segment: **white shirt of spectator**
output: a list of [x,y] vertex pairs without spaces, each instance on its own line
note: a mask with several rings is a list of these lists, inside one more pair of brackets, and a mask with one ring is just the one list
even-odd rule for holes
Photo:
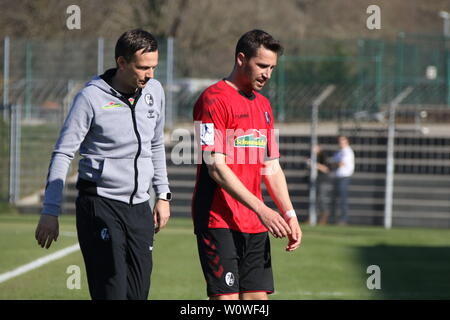
[[348,146],[336,152],[333,158],[333,162],[336,163],[343,163],[343,165],[337,168],[335,174],[336,177],[348,177],[352,176],[354,172],[355,162],[355,158],[354,153],[350,146]]

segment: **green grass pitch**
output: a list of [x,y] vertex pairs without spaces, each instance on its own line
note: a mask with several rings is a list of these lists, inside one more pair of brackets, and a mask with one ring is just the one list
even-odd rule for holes
[[[313,299],[450,299],[450,231],[439,229],[400,228],[388,230],[378,227],[368,227],[350,226],[346,227],[328,226],[312,227],[304,225],[302,246],[292,254],[284,251],[286,240],[271,238],[272,254],[276,293],[269,298],[290,300]],[[201,272],[191,219],[172,218],[167,228],[155,236],[152,282],[149,298],[153,300],[206,299],[204,278]],[[65,257],[9,280],[0,284],[0,299],[90,299],[81,252],[77,251]],[[34,230],[38,219],[37,215],[0,214],[0,275],[41,257],[77,243],[74,216],[64,216],[60,218],[60,239],[48,250],[38,247],[34,238]],[[367,268],[371,265],[379,265],[381,273],[381,289],[367,289]],[[81,269],[81,289],[68,289],[66,283],[69,276],[66,271],[70,265],[78,265]]]

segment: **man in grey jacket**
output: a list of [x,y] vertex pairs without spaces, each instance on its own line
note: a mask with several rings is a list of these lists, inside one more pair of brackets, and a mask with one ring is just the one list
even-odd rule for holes
[[[158,61],[157,41],[149,32],[138,29],[125,32],[117,41],[115,52],[117,68],[109,70],[92,80],[78,93],[62,128],[51,158],[42,212],[35,235],[39,245],[48,249],[53,241],[57,240],[59,231],[58,216],[61,211],[62,194],[69,165],[78,149],[82,157],[79,163],[77,187],[79,194],[76,201],[77,230],[79,242],[85,263],[90,292],[92,299],[147,299],[152,268],[153,235],[165,226],[170,216],[169,202],[171,197],[167,175],[163,133],[165,99],[161,84],[153,78]],[[153,212],[149,206],[150,190],[152,186],[157,196]]]

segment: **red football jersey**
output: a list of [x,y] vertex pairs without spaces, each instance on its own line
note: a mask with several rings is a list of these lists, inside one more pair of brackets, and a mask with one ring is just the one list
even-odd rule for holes
[[[269,100],[257,92],[248,95],[235,89],[223,80],[221,80],[204,91],[196,102],[193,113],[193,117],[196,127],[196,134],[199,139],[202,152],[218,152],[226,155],[226,163],[248,190],[262,200],[261,184],[264,166],[264,162],[270,159],[280,158],[273,125],[273,115]],[[255,212],[249,209],[231,196],[210,177],[204,159],[197,167],[197,176],[192,205],[192,213],[196,232],[208,228],[226,228],[248,233],[258,233],[267,231]]]

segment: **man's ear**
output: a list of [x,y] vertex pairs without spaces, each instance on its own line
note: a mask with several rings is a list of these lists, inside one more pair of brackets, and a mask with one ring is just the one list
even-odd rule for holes
[[118,68],[118,69],[123,70],[127,64],[127,62],[123,56],[119,56],[116,61]]
[[239,52],[237,56],[236,57],[236,64],[240,67],[241,67],[245,64],[247,60],[244,54],[245,53]]

